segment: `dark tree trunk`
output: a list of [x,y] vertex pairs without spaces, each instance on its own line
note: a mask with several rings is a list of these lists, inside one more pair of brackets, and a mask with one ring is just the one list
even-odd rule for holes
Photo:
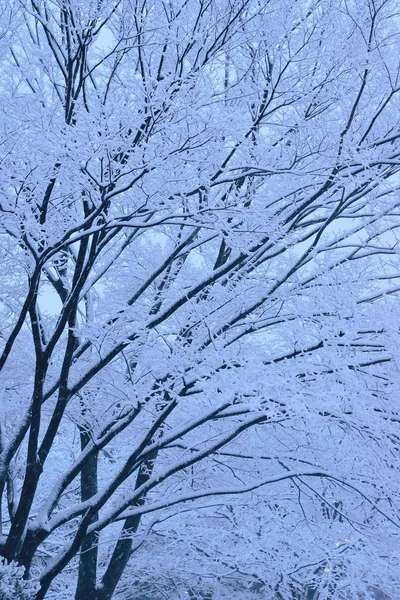
[[125,520],[120,537],[115,547],[107,569],[103,577],[101,586],[97,592],[96,600],[111,600],[112,597],[131,555],[133,541],[132,537],[124,537],[131,536],[136,532],[139,525],[141,516],[134,516]]
[[[96,589],[98,549],[98,534],[95,532],[85,536],[80,549],[78,576],[77,586],[75,596],[75,600],[88,600],[95,597]],[[81,500],[86,501],[95,495],[98,490],[98,455],[94,454],[88,460],[84,462],[81,473]],[[89,434],[82,429],[80,434],[81,442],[81,450],[85,448],[90,439]],[[97,513],[93,515],[93,520],[97,520]]]
[[[141,519],[141,515],[135,515],[125,520],[120,536],[101,582],[101,586],[97,590],[96,600],[111,600],[122,575],[129,561],[132,552],[133,540],[133,534],[137,531]],[[145,483],[151,477],[157,452],[140,467],[135,484],[136,489]],[[141,498],[137,504],[143,504],[145,498]]]

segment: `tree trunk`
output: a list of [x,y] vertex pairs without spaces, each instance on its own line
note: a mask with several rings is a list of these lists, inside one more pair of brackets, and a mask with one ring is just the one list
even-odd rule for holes
[[[108,565],[107,569],[102,579],[101,585],[97,591],[96,600],[111,600],[122,575],[130,559],[133,543],[133,535],[137,530],[141,519],[141,515],[135,515],[125,520],[120,536]],[[143,464],[139,470],[136,481],[135,487],[136,489],[145,483],[151,477],[157,452]],[[137,504],[142,504],[146,498],[141,498]]]
[[[86,536],[81,544],[79,561],[78,578],[77,586],[75,596],[75,600],[87,600],[94,597],[96,592],[97,567],[98,549],[98,534],[95,532]],[[91,498],[97,493],[98,489],[97,473],[98,469],[98,455],[94,454],[89,460],[85,461],[81,473],[81,500],[85,501]],[[90,437],[87,431],[81,430],[80,434],[81,442],[81,450],[85,448],[90,439]],[[98,518],[97,512],[92,519],[95,520]]]

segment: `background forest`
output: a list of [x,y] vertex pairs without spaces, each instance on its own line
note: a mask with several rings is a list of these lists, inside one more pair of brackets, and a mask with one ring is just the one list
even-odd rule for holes
[[398,0],[0,0],[0,599],[5,600],[183,600],[398,600],[400,596],[400,403],[399,399],[400,181],[400,17]]

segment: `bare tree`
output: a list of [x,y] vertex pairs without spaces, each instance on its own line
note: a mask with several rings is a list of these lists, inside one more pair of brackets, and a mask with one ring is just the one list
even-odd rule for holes
[[[229,507],[239,495],[261,498],[277,542],[304,517],[306,531],[300,535],[308,563],[287,547],[287,570],[262,583],[282,595],[306,583],[332,594],[370,552],[365,531],[385,531],[385,541],[397,535],[395,474],[398,470],[398,411],[392,395],[396,379],[395,297],[398,289],[399,161],[399,34],[395,0],[344,2],[265,0],[23,0],[3,3],[1,21],[1,239],[1,355],[2,381],[0,478],[2,534],[0,553],[12,567],[15,560],[40,587],[33,592],[36,600],[55,593],[59,574],[77,572],[76,599],[110,600],[134,552],[153,527],[185,506],[204,508],[211,498]],[[360,537],[352,550],[340,540],[335,570],[317,553],[310,525],[335,537],[344,521],[356,527]],[[379,577],[393,595],[397,590],[383,540],[378,573],[361,575],[358,584],[367,591]],[[237,525],[231,507],[224,514],[232,532]]]

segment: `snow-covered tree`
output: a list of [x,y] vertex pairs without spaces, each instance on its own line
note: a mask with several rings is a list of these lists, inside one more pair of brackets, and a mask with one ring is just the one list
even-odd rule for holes
[[126,598],[199,597],[256,597],[306,599],[399,598],[399,497],[398,316],[400,208],[399,25],[397,0],[1,0],[0,5],[0,202],[1,338],[0,472],[1,576],[11,591],[12,582],[32,598],[112,599],[119,583]]

